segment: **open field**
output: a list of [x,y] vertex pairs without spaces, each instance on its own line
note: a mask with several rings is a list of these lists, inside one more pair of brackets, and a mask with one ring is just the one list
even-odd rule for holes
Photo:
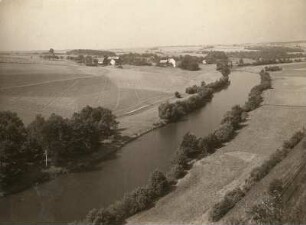
[[[128,134],[139,132],[138,126],[145,126],[147,130],[158,119],[157,110],[157,106],[163,101],[174,98],[174,92],[179,91],[183,93],[186,87],[194,84],[198,84],[203,80],[207,82],[213,81],[220,77],[220,73],[216,71],[214,65],[202,66],[202,70],[194,72],[190,72],[175,68],[145,67],[126,66],[122,69],[111,67],[92,67],[80,66],[72,63],[50,64],[46,60],[46,64],[38,63],[0,63],[0,106],[1,110],[10,110],[18,113],[26,124],[30,122],[34,119],[36,114],[41,114],[48,117],[52,112],[67,117],[87,105],[94,106],[101,106],[111,109],[118,116],[123,128],[129,128]],[[141,123],[134,123],[141,118],[146,119]]]
[[[286,158],[272,169],[269,174],[256,184],[247,194],[242,200],[238,202],[236,206],[227,213],[217,224],[226,224],[226,221],[230,220],[230,218],[244,218],[246,211],[250,209],[255,205],[261,203],[266,196],[267,198],[267,191],[271,182],[275,179],[279,179],[283,181],[285,185],[284,201],[286,202],[287,207],[294,207],[297,200],[304,201],[306,199],[298,199],[304,194],[305,196],[306,176],[306,155],[305,148],[303,147],[303,139],[289,154]],[[306,141],[305,137],[304,141]]]
[[[306,63],[297,64],[283,65],[284,71],[275,73],[271,73],[273,89],[269,90],[264,93],[264,105],[250,113],[247,126],[240,131],[236,138],[212,155],[196,162],[193,167],[185,177],[179,181],[176,190],[161,199],[157,202],[156,206],[129,219],[128,224],[203,224],[208,223],[208,213],[211,207],[221,199],[227,191],[231,190],[238,186],[242,185],[252,169],[260,164],[267,158],[299,129],[306,125],[305,114],[306,116],[306,74],[303,72],[306,67]],[[260,68],[247,68],[257,72]]]

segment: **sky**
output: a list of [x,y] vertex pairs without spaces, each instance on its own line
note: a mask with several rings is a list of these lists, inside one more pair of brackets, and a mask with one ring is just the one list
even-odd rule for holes
[[72,49],[79,48],[102,49],[163,46],[184,45],[236,44],[243,43],[252,43],[276,41],[306,40],[306,0],[0,0],[0,51],[17,50],[43,50],[51,48],[58,49]]

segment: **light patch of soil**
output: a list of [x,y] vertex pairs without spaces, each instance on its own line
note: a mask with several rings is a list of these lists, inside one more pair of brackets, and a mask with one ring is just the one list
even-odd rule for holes
[[[288,139],[298,130],[306,125],[305,114],[306,116],[306,99],[301,97],[306,96],[306,89],[301,85],[296,84],[300,82],[306,82],[306,75],[301,72],[297,74],[295,68],[305,67],[305,63],[299,64],[282,65],[286,69],[278,73],[271,73],[273,89],[269,90],[264,93],[264,105],[249,114],[247,127],[243,128],[233,140],[214,154],[195,163],[193,167],[188,173],[178,184],[175,190],[158,201],[154,207],[132,217],[128,220],[128,224],[204,224],[208,223],[207,213],[211,207],[221,199],[227,191],[243,184],[244,180],[248,177],[252,169],[259,165],[271,155],[276,149],[281,147],[284,141]],[[247,68],[258,72],[261,67],[251,68]],[[284,95],[283,98],[278,98],[278,95],[283,91]],[[300,104],[301,107],[290,106],[290,104]],[[285,79],[280,79],[280,77],[285,77]],[[275,106],[276,104],[285,106]],[[285,81],[287,85],[283,85]]]

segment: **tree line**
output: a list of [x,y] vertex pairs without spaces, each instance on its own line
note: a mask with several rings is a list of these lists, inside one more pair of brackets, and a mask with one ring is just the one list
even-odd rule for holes
[[197,137],[190,133],[186,133],[180,146],[176,152],[172,160],[173,164],[167,175],[168,179],[173,182],[180,178],[184,175],[186,170],[190,169],[190,162],[195,159],[205,157],[213,153],[225,143],[229,141],[234,137],[237,130],[241,128],[241,123],[246,120],[248,112],[260,106],[262,99],[261,95],[264,90],[271,88],[271,80],[270,75],[266,72],[260,72],[261,79],[261,83],[257,85],[250,91],[248,100],[242,107],[238,105],[232,107],[232,109],[225,114],[223,118],[219,127],[213,132],[205,137]]
[[[126,219],[131,216],[154,205],[154,202],[170,191],[172,186],[176,184],[177,180],[181,178],[186,174],[186,170],[190,169],[191,165],[190,164],[193,159],[205,157],[213,153],[226,142],[233,138],[236,130],[240,128],[240,123],[246,119],[246,112],[244,108],[237,105],[225,114],[225,115],[219,128],[212,133],[203,138],[199,138],[189,132],[185,134],[179,148],[175,153],[171,161],[173,163],[165,175],[161,172],[157,170],[153,172],[147,185],[136,189],[130,193],[126,194],[121,200],[116,202],[105,208],[91,210],[83,220],[71,223],[75,225],[88,224],[97,224],[101,225],[116,224],[124,224]],[[262,78],[262,82],[263,84],[267,78]]]
[[[184,116],[191,112],[204,106],[212,99],[214,93],[222,89],[227,87],[230,83],[228,75],[229,73],[221,73],[224,75],[220,79],[214,82],[207,84],[203,81],[200,86],[195,85],[190,87],[186,88],[186,93],[191,94],[195,94],[186,99],[177,101],[172,103],[166,102],[161,104],[158,109],[160,119],[164,120],[167,122],[174,122],[180,119]],[[230,68],[229,71],[230,72]]]
[[[290,152],[305,136],[305,129],[297,132],[288,140],[283,143],[283,147],[274,152],[263,164],[257,167],[252,170],[250,176],[246,179],[244,184],[242,187],[238,187],[231,191],[225,194],[224,198],[219,202],[215,204],[210,212],[210,217],[211,221],[215,222],[221,219],[230,209],[234,207],[237,202],[239,202],[254,185],[261,180],[279,163],[287,156]],[[281,223],[277,223],[277,219],[283,219],[285,215],[275,214],[266,214],[270,209],[265,205],[261,205],[265,202],[252,206],[252,208],[248,214],[247,218],[243,219],[245,222],[241,224],[283,224]],[[281,184],[279,180],[271,182],[270,189],[274,190],[268,194],[274,193],[276,186],[278,191],[282,191]],[[282,205],[278,205],[279,207]],[[242,220],[241,218],[238,220]],[[281,194],[281,192],[278,193]]]
[[122,199],[112,204],[105,208],[95,209],[90,210],[87,215],[85,219],[71,223],[73,225],[80,225],[84,224],[93,225],[103,225],[124,224],[126,219],[131,216],[139,212],[149,208],[153,206],[155,201],[166,194],[170,191],[170,184],[165,176],[161,171],[155,170],[150,177],[147,185],[143,187],[140,187],[129,193],[125,194]]
[[14,182],[22,175],[33,165],[42,167],[47,157],[51,164],[56,166],[60,165],[64,165],[68,162],[76,158],[94,151],[99,144],[101,140],[105,139],[116,133],[118,123],[115,117],[109,109],[100,107],[94,108],[86,106],[79,112],[73,114],[71,118],[64,118],[53,113],[47,120],[39,114],[28,126],[25,126],[17,114],[9,111],[0,112],[0,188],[5,189]]

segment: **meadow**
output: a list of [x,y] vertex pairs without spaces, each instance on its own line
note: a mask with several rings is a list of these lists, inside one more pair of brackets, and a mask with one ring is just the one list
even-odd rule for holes
[[18,114],[26,124],[30,122],[34,119],[36,114],[40,114],[46,117],[53,113],[68,117],[86,105],[94,106],[101,106],[111,109],[119,117],[134,114],[147,108],[157,105],[161,102],[169,99],[174,98],[174,91],[181,91],[183,94],[185,87],[198,83],[203,80],[208,82],[213,81],[220,76],[213,65],[209,66],[202,66],[202,70],[195,72],[183,71],[177,68],[142,67],[126,66],[122,69],[111,67],[88,67],[75,64],[68,62],[63,62],[58,63],[46,61],[45,63],[40,62],[24,63],[0,63],[0,106],[1,110],[10,110],[18,113]]

